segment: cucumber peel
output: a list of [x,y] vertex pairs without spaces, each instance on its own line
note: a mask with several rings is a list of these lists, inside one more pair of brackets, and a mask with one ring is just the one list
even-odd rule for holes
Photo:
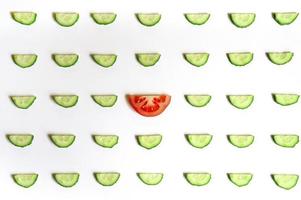
[[229,61],[231,64],[239,67],[244,66],[250,63],[253,59],[253,53],[249,52],[233,52],[231,53],[227,53],[227,57]]
[[106,25],[110,24],[114,22],[117,16],[115,13],[92,13],[90,14],[95,23],[99,24],[100,25]]
[[30,107],[34,102],[36,99],[36,97],[34,96],[10,96],[11,101],[12,101],[15,106],[21,109],[26,109]]
[[119,137],[116,135],[94,135],[92,136],[95,143],[102,147],[107,148],[112,148],[118,143]]
[[228,135],[227,138],[230,143],[235,146],[239,148],[245,148],[249,146],[253,143],[254,139],[254,136],[252,135]]
[[67,134],[50,134],[49,137],[53,144],[58,147],[61,148],[66,148],[72,145],[74,142],[76,138],[76,136],[75,135]]
[[110,107],[114,106],[118,98],[118,96],[116,95],[91,95],[91,96],[94,101],[94,102],[103,107]]
[[158,134],[154,134],[150,135],[137,135],[136,138],[137,141],[140,146],[146,149],[151,149],[156,147],[161,143],[162,139],[162,135]]
[[183,55],[185,60],[192,65],[196,67],[200,67],[206,64],[209,58],[209,54],[207,53],[184,53]]
[[187,21],[194,25],[202,25],[206,23],[210,17],[210,14],[208,13],[185,13],[184,15]]
[[239,109],[245,109],[249,107],[252,103],[254,99],[254,96],[252,95],[227,95],[227,98],[230,104],[235,107]]
[[54,172],[53,177],[57,184],[58,184],[63,187],[72,187],[78,182],[80,174],[78,173],[55,173]]
[[276,134],[271,136],[273,141],[274,141],[274,143],[282,147],[289,148],[294,148],[299,142],[299,137],[298,135],[290,134],[291,135],[287,134]]
[[6,136],[10,143],[14,145],[14,146],[21,147],[25,147],[31,145],[34,138],[35,137],[31,134],[7,134]]
[[163,177],[163,173],[150,173],[141,172],[137,173],[138,178],[145,184],[148,185],[157,185],[162,181]]
[[289,190],[296,186],[297,182],[298,182],[299,176],[295,174],[272,174],[271,176],[276,185],[284,189]]
[[101,66],[106,68],[110,67],[115,63],[117,59],[117,55],[113,54],[91,54],[91,56],[95,63],[96,63]]
[[33,12],[11,12],[11,15],[14,20],[19,23],[25,25],[29,25],[33,24],[36,20],[37,14]]
[[227,175],[230,181],[234,184],[239,187],[242,187],[248,185],[252,179],[253,175],[250,173],[228,173]]
[[185,98],[188,103],[192,106],[197,107],[203,107],[207,105],[210,101],[211,100],[211,96],[209,95],[185,95]]
[[190,172],[186,172],[188,173],[184,173],[184,176],[188,183],[194,186],[202,186],[206,185],[210,182],[211,178],[211,174],[209,173]]
[[230,19],[230,20],[236,27],[240,28],[244,28],[248,27],[255,21],[255,17],[256,17],[255,13],[229,13],[228,15]]
[[161,56],[159,53],[137,53],[136,56],[137,61],[142,65],[145,67],[150,67],[155,65],[159,60]]
[[26,188],[28,188],[34,185],[38,178],[38,174],[32,173],[19,173],[17,174],[12,174],[12,177],[15,183],[20,186]]
[[75,106],[77,104],[78,100],[79,97],[76,95],[52,95],[52,98],[53,100],[56,104],[61,106],[65,108],[69,108]]
[[185,134],[185,137],[189,144],[196,148],[200,148],[200,149],[205,147],[209,145],[212,140],[213,136],[209,134]]
[[13,54],[12,57],[13,62],[18,66],[22,68],[26,68],[30,67],[35,64],[36,61],[38,56],[35,54]]
[[148,27],[156,25],[160,20],[161,18],[161,14],[157,13],[136,13],[136,17],[141,24],[145,26],[149,26]]
[[272,16],[275,21],[280,25],[288,25],[294,22],[298,16],[300,14],[297,12],[276,12],[272,13]]
[[294,94],[272,94],[273,100],[278,104],[283,106],[287,106],[292,105],[298,102],[299,96],[300,95]]
[[57,12],[53,13],[54,20],[60,25],[64,27],[68,27],[72,26],[77,22],[79,18],[79,14],[78,13],[70,12],[71,13],[65,12]]
[[286,51],[282,52],[267,52],[266,54],[269,60],[274,64],[278,65],[282,65],[286,64],[291,61],[294,55],[294,53],[289,51]]
[[76,64],[78,60],[79,56],[76,54],[53,54],[52,57],[56,64],[61,67],[70,67]]
[[111,186],[113,185],[118,181],[120,177],[120,173],[114,172],[96,172],[95,174],[94,172],[94,176],[97,182],[103,186]]

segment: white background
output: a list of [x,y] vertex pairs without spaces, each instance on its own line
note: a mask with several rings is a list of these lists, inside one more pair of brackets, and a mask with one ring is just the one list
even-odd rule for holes
[[[117,1],[91,0],[87,1],[73,0],[49,0],[45,1],[25,0],[2,0],[0,10],[0,128],[2,136],[0,140],[0,198],[13,199],[84,199],[142,199],[146,200],[163,199],[239,199],[252,200],[261,198],[278,199],[296,199],[300,197],[301,183],[289,191],[278,188],[269,177],[271,173],[301,173],[300,145],[293,149],[280,148],[272,142],[270,135],[274,133],[300,133],[300,126],[301,107],[300,103],[287,107],[282,107],[272,102],[271,92],[301,93],[300,65],[301,61],[301,21],[300,16],[291,26],[280,26],[271,18],[271,11],[300,11],[300,1],[284,0],[265,1],[205,0],[201,1],[189,0]],[[154,118],[145,118],[135,113],[126,102],[125,97],[127,93],[167,93],[172,95],[172,102],[163,114]],[[232,25],[227,17],[227,12],[256,12],[256,20],[253,25],[245,29],[239,29]],[[134,134],[162,133],[164,139],[159,147],[149,151],[143,149],[136,144]],[[202,187],[192,187],[184,179],[181,174],[186,171],[203,171],[212,173],[212,179],[209,185]],[[80,13],[80,20],[72,28],[64,28],[57,25],[50,15],[56,11],[71,11]],[[254,53],[254,60],[244,68],[237,68],[228,63],[225,53],[232,51],[250,51]],[[184,133],[211,133],[214,137],[211,144],[203,150],[193,148],[184,140]],[[80,179],[77,185],[68,189],[59,186],[51,178],[51,173],[75,171],[80,173]],[[231,106],[224,97],[228,94],[255,94],[255,100],[248,110],[238,110]],[[121,173],[120,181],[112,187],[103,187],[96,183],[92,175],[93,171],[117,171]],[[33,133],[35,137],[33,144],[25,149],[17,148],[8,143],[5,137],[5,133]],[[75,142],[69,149],[57,149],[47,138],[48,133],[74,133],[77,137]],[[63,109],[52,102],[48,96],[55,93],[78,94],[80,98],[76,108]],[[57,67],[51,59],[51,53],[77,53],[81,57],[74,67],[66,69]],[[93,133],[107,133],[119,135],[119,144],[113,149],[103,149],[93,143],[91,137]],[[36,53],[39,57],[37,62],[32,68],[22,69],[15,66],[9,57],[13,53]],[[255,143],[247,149],[238,149],[229,144],[226,139],[226,134],[255,134]],[[35,172],[39,174],[38,180],[34,186],[28,189],[22,188],[13,183],[10,173]],[[286,51],[293,51],[295,55],[291,62],[284,66],[276,66],[269,62],[265,55],[265,51]],[[97,66],[89,57],[89,53],[117,53],[118,59],[113,68],[105,69]],[[203,68],[196,68],[186,63],[181,53],[202,51],[210,53],[209,61]],[[136,62],[134,54],[138,52],[159,52],[163,56],[154,68],[143,68]],[[146,186],[137,179],[135,173],[140,171],[163,172],[165,176],[161,184],[153,187]],[[36,11],[38,15],[36,23],[28,27],[14,22],[9,15],[9,11]],[[158,12],[163,15],[159,24],[151,28],[145,27],[138,23],[134,16],[135,12]],[[254,174],[253,180],[247,187],[239,188],[230,183],[226,176],[226,172],[250,172]],[[185,102],[183,94],[212,94],[212,100],[207,107],[199,109],[192,107]],[[91,100],[90,94],[112,94],[119,95],[118,103],[111,109],[103,109]],[[9,100],[8,95],[23,95],[30,94],[38,96],[36,102],[27,110],[17,109]],[[89,16],[89,12],[114,12],[118,15],[114,23],[106,27],[96,25]],[[204,26],[194,26],[188,23],[182,15],[186,12],[208,12],[212,15]]]

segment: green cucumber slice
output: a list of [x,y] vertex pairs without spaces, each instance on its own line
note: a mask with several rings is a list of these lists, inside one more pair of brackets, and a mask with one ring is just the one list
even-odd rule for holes
[[106,25],[110,24],[114,22],[117,16],[115,13],[91,13],[91,16],[95,23],[99,24],[100,25]]
[[56,104],[61,106],[65,108],[69,108],[75,106],[77,104],[78,100],[79,97],[76,95],[53,95],[51,96],[54,101]]
[[230,53],[227,53],[227,57],[230,63],[233,65],[240,67],[240,66],[244,66],[250,63],[253,59],[253,53],[249,52],[235,52]]
[[211,174],[210,173],[188,172],[183,174],[185,175],[184,176],[188,183],[194,186],[202,186],[206,185],[210,182],[211,178]]
[[119,179],[120,177],[120,173],[116,172],[97,172],[93,174],[95,175],[94,176],[97,182],[103,186],[111,186],[115,184]]
[[252,135],[228,135],[227,138],[230,143],[235,146],[239,148],[245,148],[249,146],[253,143],[254,139],[254,136]]
[[137,173],[138,178],[145,184],[148,185],[157,185],[162,181],[163,177],[163,173],[150,173],[141,172]]
[[210,14],[208,13],[185,13],[184,15],[187,21],[194,25],[202,25],[206,23],[210,17]]
[[162,139],[162,135],[158,134],[152,134],[150,135],[137,135],[136,138],[137,141],[140,146],[145,148],[146,149],[151,149],[156,147],[161,143]]
[[60,25],[64,27],[68,27],[72,26],[77,22],[79,18],[79,14],[78,13],[70,12],[57,12],[53,13],[54,20]]
[[228,15],[230,19],[230,20],[236,27],[240,28],[244,28],[248,27],[254,22],[256,17],[255,13],[229,13]]
[[276,12],[272,13],[272,16],[276,22],[280,25],[288,25],[294,22],[298,16],[300,14],[297,12]]
[[34,102],[36,99],[36,97],[31,95],[32,96],[10,96],[11,101],[12,101],[15,106],[22,109],[26,109],[30,107]]
[[200,67],[206,64],[209,58],[209,54],[207,53],[184,53],[183,55],[185,60],[192,65],[198,67]]
[[52,57],[56,64],[61,67],[70,67],[76,64],[78,60],[79,56],[76,54],[53,54]]
[[147,67],[154,66],[159,60],[161,56],[159,53],[137,53],[136,56],[137,61],[142,65],[145,67]]
[[136,17],[141,24],[145,26],[150,26],[148,27],[156,25],[160,20],[161,18],[161,14],[157,13],[136,13]]
[[113,54],[91,54],[91,56],[95,63],[96,63],[101,66],[106,68],[110,67],[115,63],[117,59],[117,55]]
[[57,184],[58,184],[63,187],[72,187],[78,182],[80,174],[78,173],[55,173],[54,172],[53,177]]
[[29,25],[33,24],[36,20],[37,14],[33,12],[11,12],[11,15],[14,20],[19,23],[25,25]]
[[35,54],[13,54],[12,57],[13,62],[18,66],[22,68],[26,68],[30,67],[35,64],[36,61],[38,56]]
[[254,96],[252,95],[227,95],[227,98],[230,104],[239,109],[245,109],[249,107],[252,103],[254,99]]
[[298,135],[290,134],[291,135],[287,134],[276,134],[271,136],[273,141],[274,141],[274,143],[282,147],[289,148],[294,148],[299,142],[299,137]]
[[10,143],[14,145],[14,146],[21,147],[25,147],[31,145],[34,138],[35,137],[31,134],[7,134],[6,136]]
[[227,175],[230,181],[234,184],[239,187],[242,187],[248,185],[252,179],[253,175],[250,173],[228,173]]
[[203,148],[209,145],[212,140],[213,136],[209,134],[185,134],[185,137],[189,144],[196,148]]
[[292,105],[298,102],[299,96],[300,95],[294,94],[272,94],[273,100],[278,104],[283,106],[287,106]]
[[112,148],[118,143],[119,137],[116,135],[94,135],[92,136],[95,143],[102,147],[107,148]]
[[211,100],[211,96],[209,95],[185,95],[185,98],[188,103],[192,106],[197,107],[203,107],[207,105],[210,101]]
[[267,52],[266,54],[269,60],[274,64],[278,65],[282,65],[286,64],[291,61],[294,55],[294,53],[289,51],[286,51],[282,52]]
[[271,176],[276,185],[284,189],[289,190],[296,186],[297,182],[298,182],[299,176],[295,174],[272,174]]
[[103,107],[110,107],[114,106],[118,98],[118,96],[116,95],[91,95],[91,96],[94,101],[94,102]]
[[26,188],[28,188],[34,185],[38,178],[38,174],[32,173],[21,173],[19,174],[12,174],[12,177],[15,183],[20,186]]
[[66,148],[72,145],[74,142],[76,138],[76,136],[71,134],[50,134],[49,137],[53,144],[60,148]]

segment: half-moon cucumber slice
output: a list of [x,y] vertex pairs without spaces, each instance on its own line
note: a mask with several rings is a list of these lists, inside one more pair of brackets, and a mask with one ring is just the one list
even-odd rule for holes
[[163,173],[150,173],[141,172],[137,173],[138,178],[144,183],[147,185],[157,185],[162,181],[163,177]]
[[209,54],[207,53],[184,53],[183,55],[185,60],[192,65],[198,67],[200,67],[206,64],[209,58]]
[[300,95],[294,94],[284,94],[274,93],[273,95],[272,93],[273,100],[278,104],[283,106],[287,106],[292,105],[298,102],[299,96]]
[[101,66],[106,68],[111,67],[115,63],[117,59],[117,55],[113,54],[91,54],[91,56],[95,63],[96,63]]
[[290,134],[276,134],[271,136],[273,141],[274,141],[274,143],[282,147],[289,148],[294,148],[299,142],[299,137],[298,135]]
[[77,104],[78,100],[79,97],[76,95],[53,95],[51,96],[54,101],[56,104],[61,106],[65,108],[69,108],[75,106]]
[[230,104],[239,109],[245,109],[249,107],[252,103],[254,99],[254,96],[252,95],[227,95],[227,98]]
[[14,20],[19,23],[25,25],[29,25],[33,24],[36,20],[37,14],[33,12],[11,12],[11,15]]
[[149,135],[137,135],[136,138],[137,141],[140,146],[147,149],[151,149],[156,147],[161,143],[162,139],[162,135],[158,134],[153,134]]
[[77,22],[79,18],[79,14],[78,13],[70,12],[57,12],[53,13],[54,20],[60,25],[64,27],[68,27],[72,26]]
[[211,100],[211,96],[209,95],[185,95],[185,98],[188,103],[192,106],[197,107],[203,107],[207,105],[210,101]]
[[34,185],[38,178],[38,174],[34,173],[19,173],[17,174],[12,174],[12,177],[15,183],[20,186],[26,188],[28,188]]
[[18,66],[22,68],[26,68],[30,67],[35,64],[36,61],[38,56],[35,54],[13,54],[12,57],[13,62]]
[[252,135],[228,135],[227,138],[230,143],[235,146],[239,148],[245,148],[249,146],[253,143],[254,139],[254,136]]
[[189,144],[196,148],[200,148],[200,149],[205,147],[209,145],[212,140],[213,136],[209,134],[185,134],[185,137]]
[[94,135],[92,136],[95,143],[102,147],[107,148],[112,148],[118,143],[119,137],[116,135]]
[[103,107],[110,107],[114,106],[117,100],[118,96],[116,95],[91,95],[91,96],[94,101],[94,102]]
[[145,26],[150,26],[148,27],[156,25],[160,20],[161,18],[161,14],[157,13],[136,13],[136,17],[141,24]]
[[272,13],[272,15],[275,21],[280,25],[288,25],[294,22],[298,16],[299,13],[297,12],[276,12]]
[[206,185],[210,182],[211,178],[211,174],[209,173],[191,172],[186,172],[188,173],[184,173],[184,176],[188,183],[194,186],[202,186]]
[[272,174],[271,176],[276,185],[284,189],[289,190],[296,186],[297,182],[298,182],[299,176],[295,174]]
[[248,185],[252,179],[253,175],[250,173],[228,173],[227,175],[230,181],[234,184],[239,187],[242,187]]
[[11,101],[12,101],[15,106],[22,109],[26,109],[30,107],[34,102],[36,99],[36,97],[31,95],[32,96],[10,96]]
[[244,28],[248,27],[255,21],[255,17],[256,17],[255,13],[229,13],[228,15],[231,21],[236,27],[240,28]]
[[74,143],[76,136],[71,134],[50,134],[49,137],[53,144],[58,147],[61,148],[66,148],[70,146]]
[[53,54],[52,57],[56,64],[61,67],[70,67],[76,64],[78,60],[79,56],[76,54]]
[[137,53],[136,56],[137,61],[142,65],[145,67],[150,67],[155,65],[159,60],[161,56],[159,53]]
[[267,52],[266,54],[269,60],[274,64],[278,65],[282,65],[286,64],[291,61],[294,55],[294,53],[289,51],[286,51],[282,52]]
[[53,177],[57,184],[61,185],[63,187],[72,187],[78,182],[80,174],[78,173],[55,173],[54,172]]
[[112,186],[118,181],[120,177],[120,173],[116,172],[98,172],[94,173],[94,176],[97,182],[103,186]]
[[91,16],[95,23],[99,24],[100,25],[106,25],[110,24],[114,22],[117,16],[115,13],[91,13]]
[[187,21],[194,25],[202,25],[206,23],[210,17],[210,14],[208,13],[185,13],[184,15]]
[[253,53],[249,52],[233,52],[231,53],[227,53],[227,57],[230,63],[234,65],[239,67],[244,66],[250,63],[253,59]]
[[35,137],[31,134],[7,134],[6,136],[10,143],[14,145],[14,146],[21,147],[25,147],[31,145],[34,138]]

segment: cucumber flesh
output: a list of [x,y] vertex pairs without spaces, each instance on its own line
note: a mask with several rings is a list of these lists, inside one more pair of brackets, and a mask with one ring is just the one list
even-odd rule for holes
[[30,67],[35,64],[35,63],[37,59],[37,55],[35,54],[13,54],[12,57],[13,62],[18,66],[22,68],[26,68]]
[[252,95],[227,95],[227,98],[230,104],[239,109],[245,109],[249,107],[252,103],[254,99],[254,96]]
[[15,183],[20,186],[26,188],[28,188],[34,185],[38,178],[38,174],[32,173],[23,173],[21,174],[12,174],[12,177]]
[[60,148],[66,148],[72,145],[74,142],[76,138],[76,136],[75,135],[67,134],[50,134],[49,137],[53,144]]
[[102,147],[107,148],[112,148],[118,143],[119,137],[116,135],[93,135],[93,139],[95,143]]
[[271,176],[276,185],[284,189],[289,190],[296,186],[297,182],[298,182],[299,176],[294,174],[272,174]]
[[110,24],[114,22],[117,16],[115,13],[91,13],[91,16],[95,23],[99,24],[100,25],[106,25]]
[[184,173],[184,176],[188,183],[194,186],[202,186],[206,185],[210,182],[211,178],[211,174],[209,173],[198,173],[192,172],[194,173],[189,172],[188,173]]
[[157,13],[138,13],[137,12],[136,17],[141,24],[145,26],[153,26],[157,24],[160,20],[161,18],[161,14]]
[[60,25],[64,27],[68,27],[72,26],[77,22],[79,18],[79,14],[78,13],[74,13],[70,12],[72,13],[62,12],[56,12],[54,13],[53,14],[54,20]]
[[159,60],[161,56],[159,53],[138,53],[137,55],[136,53],[136,58],[138,62],[142,65],[146,67],[154,66]]
[[190,143],[189,144],[196,148],[203,148],[209,145],[212,140],[213,136],[209,134],[186,134],[185,136],[186,140]]
[[119,179],[120,177],[120,173],[114,172],[96,172],[98,173],[94,173],[94,176],[97,182],[103,186],[111,186],[115,184]]
[[188,103],[192,106],[197,107],[203,107],[207,105],[210,101],[211,100],[211,96],[209,95],[185,95],[185,98]]
[[33,24],[36,20],[36,18],[37,14],[33,12],[12,12],[11,15],[14,20],[19,23],[25,25],[29,25]]
[[61,67],[70,67],[76,64],[78,60],[79,56],[76,54],[53,54],[53,56],[52,57],[56,64]]
[[228,15],[231,21],[236,27],[241,28],[245,28],[251,25],[255,20],[256,15],[253,13],[229,13],[229,15]]
[[9,134],[6,136],[10,143],[18,147],[25,147],[31,145],[34,138],[34,136],[30,134]]
[[110,107],[114,106],[118,98],[118,96],[116,95],[91,95],[91,96],[94,101],[94,102],[103,107]]
[[185,13],[184,15],[187,21],[194,25],[202,25],[206,23],[210,17],[210,14],[208,13]]
[[151,135],[137,135],[136,138],[137,141],[140,146],[145,148],[147,149],[151,149],[156,147],[161,143],[162,139],[162,135],[158,134],[153,134]]
[[280,25],[288,25],[294,22],[298,16],[299,13],[297,12],[274,12],[276,13],[272,13],[272,15],[275,21]]
[[253,143],[254,139],[254,136],[252,135],[228,135],[227,137],[229,142],[233,145],[239,148],[245,148],[249,146]]
[[288,135],[282,135],[278,134],[276,135],[272,135],[272,139],[274,142],[276,144],[282,147],[290,148],[294,148],[299,142],[299,136],[297,135],[292,135],[294,134]]
[[250,173],[228,173],[227,175],[230,181],[234,184],[239,187],[242,187],[248,185],[252,179],[253,175]]
[[238,52],[234,53],[227,53],[227,57],[230,63],[236,66],[244,66],[250,63],[253,59],[253,53],[249,52]]
[[36,99],[36,97],[34,96],[10,96],[11,101],[12,101],[15,106],[22,109],[26,109],[30,107],[34,102]]
[[294,53],[292,52],[287,51],[285,52],[267,52],[266,54],[269,60],[274,64],[278,65],[282,65],[286,64],[291,61],[294,55]]
[[163,177],[163,173],[137,173],[138,178],[144,183],[147,185],[157,185],[162,181]]
[[52,98],[56,104],[61,106],[65,108],[69,108],[75,106],[77,104],[78,100],[78,96],[76,95],[52,95]]
[[183,55],[185,60],[192,65],[198,67],[200,67],[206,64],[209,58],[209,54],[207,53],[184,53]]
[[54,173],[53,176],[54,180],[60,185],[64,187],[72,187],[78,182],[79,178],[79,173]]
[[272,94],[273,100],[278,104],[283,106],[287,106],[292,105],[298,102],[299,96],[300,95],[294,94]]
[[113,54],[92,54],[91,56],[95,63],[96,63],[101,66],[106,68],[110,67],[115,63],[117,59],[117,55]]

